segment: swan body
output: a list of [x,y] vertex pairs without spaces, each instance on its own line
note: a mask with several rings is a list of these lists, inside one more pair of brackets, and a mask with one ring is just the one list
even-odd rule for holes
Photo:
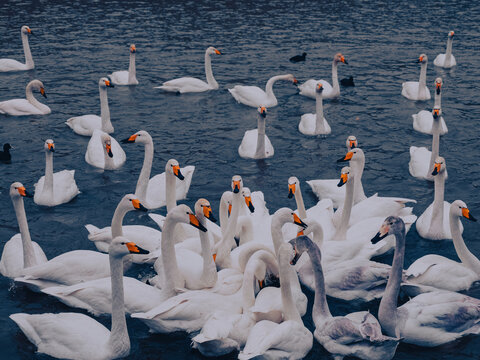
[[24,269],[47,262],[47,258],[39,245],[31,240],[23,202],[23,197],[32,197],[26,190],[22,183],[15,182],[11,184],[9,193],[13,204],[18,224],[20,229],[20,233],[13,236],[4,246],[0,260],[0,272],[4,277],[14,278],[21,275]]
[[205,70],[207,82],[202,80],[190,77],[184,77],[167,81],[162,84],[164,85],[155,88],[161,89],[165,91],[172,92],[183,93],[202,92],[210,90],[215,90],[219,88],[218,84],[213,76],[211,65],[211,60],[210,55],[214,54],[221,55],[220,51],[219,51],[213,47],[208,47],[205,53]]
[[349,64],[341,53],[337,53],[334,57],[332,64],[332,82],[331,86],[326,80],[321,80],[309,79],[304,83],[298,86],[299,91],[300,95],[303,95],[315,99],[316,97],[316,92],[317,84],[321,82],[323,89],[322,95],[323,99],[329,99],[336,98],[340,96],[340,89],[338,79],[338,72],[337,68],[339,63]]
[[89,141],[85,155],[85,161],[89,164],[97,168],[107,170],[114,170],[120,168],[126,162],[126,156],[124,151],[116,140],[101,130],[95,129],[90,140]]
[[419,81],[417,82],[410,81],[402,83],[402,96],[403,96],[410,100],[430,100],[431,96],[429,91],[426,85],[426,77],[428,58],[426,54],[421,54],[417,62],[421,64],[421,69]]
[[34,202],[39,205],[50,206],[54,206],[69,202],[80,193],[74,178],[75,170],[64,170],[59,172],[53,173],[53,154],[55,147],[53,140],[49,139],[45,141],[44,148],[46,156],[46,161],[45,176],[42,176],[35,185],[35,189]]
[[323,86],[321,82],[319,82],[316,87],[316,114],[307,113],[301,116],[301,120],[299,124],[299,131],[305,135],[309,135],[330,134],[331,130],[330,126],[324,117],[323,112],[323,105],[322,100]]
[[244,158],[262,159],[272,157],[274,154],[274,149],[268,137],[265,133],[265,126],[266,108],[262,107],[258,109],[259,114],[258,119],[257,129],[250,130],[246,131],[243,138],[238,150],[239,155]]
[[435,59],[434,60],[434,65],[437,66],[445,68],[450,68],[454,66],[456,66],[456,60],[453,54],[452,53],[452,46],[454,34],[454,31],[450,31],[448,34],[447,42],[446,53],[437,55]]
[[26,89],[26,99],[13,99],[0,102],[0,114],[6,114],[15,116],[34,115],[45,115],[51,113],[51,110],[47,105],[43,104],[36,99],[33,95],[33,90],[39,91],[42,96],[46,97],[43,83],[39,80],[32,80],[27,84]]
[[49,313],[32,315],[23,313],[13,314],[9,316],[20,328],[31,342],[37,346],[38,352],[46,354],[56,358],[66,359],[97,360],[113,359],[126,357],[130,352],[130,345],[125,316],[122,258],[129,253],[145,253],[147,252],[126,239],[118,236],[112,242],[109,254],[111,270],[111,300],[112,323],[110,331],[95,320],[83,314],[67,313],[53,314]]
[[98,82],[99,88],[101,111],[101,116],[91,114],[70,118],[66,121],[66,125],[70,127],[76,134],[84,136],[92,136],[95,130],[101,130],[109,134],[115,132],[110,120],[110,114],[108,102],[107,87],[114,87],[113,83],[107,77],[101,77]]
[[34,62],[32,57],[28,39],[29,35],[33,34],[30,28],[25,25],[21,27],[21,34],[22,42],[25,58],[25,64],[12,59],[0,59],[0,72],[21,71],[30,70],[34,68]]
[[[416,131],[427,134],[433,135],[433,131],[434,119],[432,112],[422,110],[416,114],[412,114],[413,122],[413,127]],[[434,108],[441,109],[441,91],[443,83],[442,78],[438,77],[435,81],[434,106]],[[443,116],[440,116],[440,127],[439,132],[441,136],[449,132]]]
[[130,44],[130,58],[129,67],[128,71],[116,71],[109,75],[111,80],[114,85],[138,85],[138,81],[136,77],[136,71],[135,60],[136,48],[134,44]]
[[273,84],[279,80],[285,80],[290,81],[294,84],[298,83],[292,74],[288,74],[286,75],[280,75],[274,76],[268,80],[266,86],[265,91],[255,86],[249,86],[237,85],[232,88],[228,90],[237,102],[252,107],[258,108],[263,106],[269,108],[278,105],[278,102],[273,92]]

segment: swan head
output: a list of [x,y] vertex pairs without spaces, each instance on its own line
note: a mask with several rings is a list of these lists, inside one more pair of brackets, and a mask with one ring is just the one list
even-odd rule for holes
[[150,135],[147,131],[141,130],[127,138],[120,141],[123,143],[141,143],[145,144],[153,142],[153,141]]
[[288,179],[288,189],[289,193],[288,194],[288,198],[292,198],[295,195],[298,184],[299,186],[299,181],[297,177],[293,176]]
[[279,266],[282,266],[282,264],[292,264],[295,259],[295,261],[299,259],[298,258],[296,259],[296,253],[294,248],[292,244],[288,242],[286,243],[282,243],[278,250],[278,260]]
[[450,38],[453,38],[454,36],[454,31],[450,31],[448,34],[449,39]]
[[440,156],[437,156],[437,157],[435,160],[433,168],[432,175],[435,176],[439,174],[444,172],[446,168],[446,163],[444,158]]
[[388,216],[384,221],[379,231],[371,241],[374,245],[377,243],[388,235],[397,234],[401,234],[405,235],[405,226],[404,222],[400,217],[394,216]]
[[123,207],[129,211],[134,210],[138,210],[143,212],[147,212],[149,210],[143,206],[137,196],[133,194],[126,194],[122,199],[118,205]]
[[184,177],[182,173],[181,172],[180,167],[178,161],[174,159],[169,159],[166,164],[165,171],[167,173],[172,174],[178,178],[180,180],[184,180]]
[[47,139],[44,144],[44,150],[47,152],[54,152],[55,150],[55,145],[53,140],[51,139]]
[[298,83],[298,80],[295,78],[293,74],[288,74],[285,76],[285,80],[289,80],[290,81],[295,85],[299,84]]
[[29,87],[40,92],[40,93],[43,97],[47,98],[47,96],[44,88],[44,84],[39,80],[35,79],[36,80],[33,80],[26,86]]
[[33,195],[26,191],[26,190],[23,184],[19,182],[15,182],[11,184],[10,189],[10,196],[13,200],[13,198],[27,197],[31,198],[34,196]]
[[113,88],[114,86],[110,78],[106,77],[103,77],[99,79],[99,87],[104,88],[109,87]]
[[435,84],[436,90],[437,95],[440,95],[441,91],[441,88],[443,84],[442,78],[441,77],[437,77],[435,80]]
[[339,187],[341,187],[346,184],[349,180],[351,181],[354,177],[354,175],[350,167],[346,166],[347,167],[343,167],[341,171],[340,180],[338,184],[336,185]]
[[437,107],[436,107],[432,109],[432,115],[435,120],[441,119],[440,118],[442,114],[441,108]]
[[211,46],[207,48],[206,53],[206,54],[210,55],[214,54],[218,55],[222,55],[220,51],[215,48]]
[[281,224],[283,227],[283,224],[288,223],[293,223],[304,228],[304,229],[308,227],[307,226],[292,209],[284,207],[279,209],[274,213],[272,221],[272,228],[274,228],[274,223],[275,221],[276,225]]
[[32,30],[27,26],[25,25],[21,27],[21,33],[24,34],[33,34]]
[[265,106],[261,106],[260,108],[259,106],[257,110],[258,112],[261,116],[266,117],[267,113],[267,108]]
[[184,204],[178,205],[169,212],[168,213],[165,221],[173,221],[177,223],[182,223],[189,224],[198,229],[204,232],[208,231],[202,224],[192,211],[188,206]]
[[130,47],[130,53],[136,53],[136,48],[135,44],[131,44]]
[[222,195],[221,200],[219,200],[227,205],[228,216],[230,216],[232,205],[232,199],[233,193],[230,191],[225,191]]
[[323,84],[319,82],[318,82],[316,86],[316,92],[321,94],[322,92],[323,94],[324,87],[323,89]]
[[356,147],[347,152],[347,153],[345,156],[337,160],[337,162],[341,162],[352,161],[358,160],[363,158],[364,160],[364,155],[363,150],[357,147]]
[[250,211],[252,213],[253,213],[255,209],[252,202],[251,196],[251,192],[249,188],[247,187],[243,187],[242,190],[242,195],[244,198],[245,203]]
[[232,177],[232,181],[231,185],[233,193],[240,193],[243,187],[243,181],[240,175],[235,175]]
[[197,218],[199,219],[203,218],[203,217],[208,219],[214,223],[217,221],[213,214],[213,212],[210,203],[207,199],[201,198],[195,203],[195,213]]
[[309,237],[305,235],[297,236],[298,237],[291,239],[288,243],[290,244],[294,251],[294,257],[290,260],[291,265],[295,265],[301,256],[304,252],[308,251],[314,246],[318,247]]
[[417,62],[417,63],[426,64],[428,62],[428,58],[426,54],[421,54],[418,59]]
[[348,150],[349,151],[354,148],[357,148],[358,146],[358,142],[356,137],[352,135],[349,135],[346,141],[346,146]]
[[111,147],[111,138],[107,133],[103,133],[101,137],[101,140],[105,151],[107,155],[111,158],[113,158],[113,153]]
[[122,236],[118,236],[112,240],[109,246],[109,256],[120,258],[130,254],[149,254],[149,251],[142,248],[137,245],[133,242],[130,241],[126,238]]
[[341,53],[337,53],[334,57],[334,61],[337,63],[340,62],[346,64],[348,64],[347,60],[345,58]]
[[471,215],[469,210],[466,204],[461,200],[455,200],[455,201],[451,203],[450,210],[450,215],[455,215],[459,217],[464,217],[472,221],[476,222],[478,220]]

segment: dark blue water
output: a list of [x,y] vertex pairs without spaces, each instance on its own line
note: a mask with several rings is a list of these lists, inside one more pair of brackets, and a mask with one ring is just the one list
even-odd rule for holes
[[[479,7],[470,1],[421,1],[396,5],[373,2],[344,1],[301,4],[295,1],[271,1],[263,3],[257,1],[227,2],[190,1],[186,2],[86,2],[12,1],[0,3],[1,57],[23,59],[19,31],[23,24],[29,25],[35,33],[30,42],[36,66],[34,71],[0,75],[0,100],[24,97],[24,87],[33,78],[44,81],[52,113],[48,116],[0,117],[0,142],[10,142],[14,147],[12,165],[0,165],[0,247],[19,230],[7,191],[12,181],[21,181],[30,190],[44,171],[43,141],[52,137],[56,143],[54,170],[75,169],[77,183],[82,193],[71,203],[50,209],[38,207],[28,199],[25,203],[32,238],[39,243],[49,258],[73,249],[94,249],[82,225],[90,223],[100,226],[109,225],[115,206],[125,193],[133,192],[144,155],[142,146],[126,145],[127,163],[119,171],[97,172],[84,162],[88,138],[75,135],[63,122],[72,116],[99,112],[98,79],[112,71],[128,69],[128,44],[136,43],[138,87],[109,89],[110,108],[116,139],[122,139],[141,129],[150,131],[156,147],[152,174],[162,173],[167,159],[174,157],[183,165],[195,165],[196,169],[186,203],[192,206],[200,196],[209,199],[217,211],[220,194],[228,189],[232,175],[240,174],[251,189],[263,191],[271,213],[283,206],[295,207],[294,201],[287,199],[287,178],[294,175],[301,179],[306,205],[311,206],[317,201],[303,180],[338,177],[341,167],[334,161],[344,154],[345,138],[355,134],[366,154],[365,193],[408,197],[418,199],[414,212],[419,216],[433,199],[433,184],[412,178],[408,173],[409,145],[430,146],[431,137],[413,131],[411,114],[432,107],[433,102],[411,102],[400,95],[402,81],[418,79],[419,67],[414,62],[422,51],[430,57],[426,83],[432,91],[435,77],[442,76],[444,81],[442,105],[449,132],[441,141],[440,153],[446,158],[449,174],[445,200],[464,199],[474,215],[480,214],[478,146],[480,133],[476,125],[480,110],[478,94],[480,74],[478,44],[480,40]],[[236,103],[226,89],[237,84],[264,86],[269,77],[291,72],[302,82],[310,78],[330,79],[331,59],[336,52],[342,52],[351,65],[339,67],[339,78],[354,75],[356,88],[342,89],[340,100],[325,103],[325,116],[333,130],[328,137],[306,137],[296,130],[301,114],[314,111],[314,101],[298,95],[290,84],[279,82],[274,89],[280,105],[268,110],[267,133],[275,149],[274,157],[265,161],[239,159],[237,151],[245,130],[256,127],[256,110]],[[2,359],[49,358],[35,353],[35,348],[7,316],[16,312],[39,313],[72,310],[50,298],[13,285],[9,279],[0,278],[0,345]],[[129,319],[128,324],[132,345],[131,359],[200,358],[199,352],[191,350],[188,335],[151,335],[142,323]],[[219,90],[201,94],[179,96],[161,93],[153,87],[168,79],[183,76],[204,77],[203,59],[205,47],[216,46],[225,55],[213,58],[213,72],[220,86]],[[394,359],[470,359],[479,357],[478,339],[471,337],[441,348],[427,349],[401,344]],[[426,253],[437,253],[457,259],[451,242],[432,242],[420,238],[413,227],[407,237],[406,266]],[[455,30],[453,51],[459,65],[450,71],[432,67],[434,57],[445,50],[448,30]],[[473,253],[479,256],[478,224],[466,223],[464,237]],[[375,314],[378,303],[357,308],[330,299],[329,304],[333,313],[340,314],[368,308]],[[154,225],[147,216],[129,213],[124,223]],[[308,358],[330,358],[316,342]],[[308,53],[306,63],[292,64],[287,59],[304,51]],[[467,294],[480,297],[480,290],[474,289]],[[132,272],[148,272],[149,268],[136,268]],[[304,320],[312,329],[311,318],[308,314]],[[109,327],[109,319],[99,319]]]

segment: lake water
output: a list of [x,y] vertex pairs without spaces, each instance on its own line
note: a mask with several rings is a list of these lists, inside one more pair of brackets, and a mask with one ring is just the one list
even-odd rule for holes
[[[127,163],[118,171],[98,172],[83,161],[88,139],[73,133],[63,122],[72,116],[99,112],[98,78],[128,67],[128,45],[137,44],[137,77],[140,83],[137,87],[117,87],[108,91],[114,136],[118,141],[143,128],[151,134],[156,148],[152,174],[163,173],[166,160],[173,157],[183,165],[197,166],[186,203],[192,207],[200,196],[210,200],[216,214],[221,193],[229,188],[231,176],[239,173],[250,189],[263,191],[270,213],[284,206],[295,207],[294,201],[287,199],[287,178],[295,174],[301,181],[307,208],[317,201],[304,180],[338,177],[341,167],[334,162],[345,153],[345,137],[355,134],[367,157],[363,183],[367,195],[403,196],[418,199],[413,211],[418,216],[433,200],[433,184],[413,178],[408,174],[409,146],[431,146],[431,137],[413,131],[411,115],[423,109],[431,109],[434,101],[412,102],[400,96],[402,81],[418,81],[419,67],[415,62],[422,51],[430,57],[426,83],[433,93],[433,80],[440,75],[444,80],[442,106],[449,133],[441,139],[440,152],[446,159],[449,175],[446,185],[445,200],[464,199],[474,216],[480,217],[478,144],[480,133],[476,124],[480,112],[479,91],[480,63],[477,50],[480,39],[480,7],[471,1],[424,1],[399,4],[367,1],[308,2],[286,1],[167,2],[75,1],[69,4],[59,1],[14,1],[0,2],[0,56],[23,60],[19,29],[28,24],[35,34],[30,39],[36,70],[0,75],[0,100],[24,97],[25,84],[36,77],[44,82],[52,114],[46,116],[0,117],[0,142],[13,144],[11,165],[0,164],[0,247],[19,230],[8,193],[11,182],[20,181],[30,190],[44,172],[43,140],[51,137],[56,143],[54,170],[76,169],[75,178],[82,193],[71,203],[49,209],[37,206],[30,200],[24,201],[32,238],[39,243],[49,258],[73,249],[94,249],[83,226],[89,222],[101,227],[109,225],[115,206],[124,194],[134,191],[144,154],[142,145],[126,145]],[[291,84],[281,81],[274,86],[279,105],[268,110],[267,133],[276,151],[273,158],[263,161],[240,159],[237,150],[245,131],[256,127],[256,110],[236,103],[226,89],[238,84],[263,86],[272,75],[293,73],[301,83],[310,78],[331,80],[331,60],[336,52],[343,52],[350,65],[339,65],[339,78],[354,75],[356,87],[343,89],[339,101],[325,101],[325,116],[332,128],[331,136],[305,137],[297,129],[301,114],[315,111],[314,101],[298,95]],[[9,279],[0,278],[0,345],[2,359],[44,359],[7,315],[19,312],[35,313],[73,311],[51,298],[13,285]],[[201,358],[199,353],[191,349],[189,335],[152,335],[140,321],[127,319],[132,346],[130,359],[180,359]],[[204,50],[212,44],[225,55],[212,57],[213,72],[221,88],[217,91],[179,96],[163,93],[153,88],[166,80],[186,75],[204,78]],[[400,344],[394,359],[471,359],[480,357],[479,338],[469,337],[448,346],[432,349]],[[456,259],[452,242],[433,242],[420,238],[413,227],[407,237],[406,266],[427,253],[437,253]],[[453,50],[458,66],[448,71],[432,66],[436,54],[444,52],[448,30],[455,30]],[[464,237],[473,254],[480,255],[478,223],[465,223]],[[349,304],[329,299],[330,308],[335,315],[368,308],[376,314],[378,302],[353,309]],[[147,216],[130,212],[123,223],[156,226]],[[316,341],[308,359],[331,358]],[[292,64],[287,59],[306,50],[306,63]],[[148,268],[135,268],[131,275],[150,272]],[[303,320],[313,330],[310,310]],[[480,297],[479,288],[470,290],[467,294]],[[109,328],[108,317],[100,319]]]

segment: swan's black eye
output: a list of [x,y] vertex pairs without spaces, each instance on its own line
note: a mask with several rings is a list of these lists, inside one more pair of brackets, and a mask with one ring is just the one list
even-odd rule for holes
[[121,245],[125,245],[127,243],[123,242],[122,241]]

